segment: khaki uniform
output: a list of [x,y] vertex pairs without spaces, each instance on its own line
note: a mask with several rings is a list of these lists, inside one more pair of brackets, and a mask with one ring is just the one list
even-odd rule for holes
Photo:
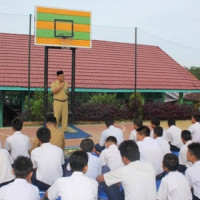
[[[51,126],[52,127],[49,127],[51,134],[51,136],[50,143],[59,147],[63,149],[64,152],[65,148],[65,140],[63,131],[62,131],[55,127]],[[40,145],[38,138],[36,137],[33,143],[31,151],[35,148],[39,147]]]
[[[63,131],[67,131],[68,121],[68,97],[67,95],[68,85],[66,82],[65,84],[60,90],[60,91],[55,94],[54,95],[54,105],[53,103],[54,111],[54,116],[55,116],[57,121],[57,125],[59,125],[60,119],[62,116],[62,129]],[[60,81],[56,80],[56,81],[52,83],[51,88],[52,91],[60,86]]]

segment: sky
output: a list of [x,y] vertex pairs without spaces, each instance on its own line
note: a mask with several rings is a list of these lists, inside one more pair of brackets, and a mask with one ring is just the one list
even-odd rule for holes
[[[134,42],[134,27],[137,27],[138,31],[138,43],[154,45],[159,46],[182,65],[185,66],[200,66],[200,11],[200,0],[0,0],[0,14],[6,14],[0,21],[0,31],[6,32],[6,28],[17,32],[18,27],[20,31],[24,31],[21,26],[16,26],[17,23],[13,20],[9,19],[11,15],[15,15],[14,19],[21,18],[17,15],[23,15],[34,14],[35,5],[47,7],[62,8],[77,10],[90,11],[92,12],[92,39],[103,39],[113,41],[130,42]],[[16,24],[10,26],[11,20]]]

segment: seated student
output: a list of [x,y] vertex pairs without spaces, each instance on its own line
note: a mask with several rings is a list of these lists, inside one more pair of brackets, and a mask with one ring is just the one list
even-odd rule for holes
[[191,120],[192,124],[188,129],[191,133],[192,137],[192,141],[195,142],[200,142],[200,115],[198,114],[193,114]]
[[169,199],[174,200],[192,200],[192,196],[188,182],[183,174],[177,171],[178,167],[178,157],[175,155],[171,153],[169,153],[165,155],[163,159],[163,167],[166,172],[168,172],[168,174],[163,178],[162,178],[160,186],[158,191],[157,198],[159,200],[165,200]]
[[142,161],[146,162],[153,165],[152,166],[154,167],[156,175],[157,175],[157,179],[161,179],[164,174],[163,173],[164,171],[162,167],[162,163],[163,155],[162,150],[160,146],[157,142],[157,141],[150,137],[150,130],[147,126],[143,126],[137,129],[137,142],[140,153],[141,162]]
[[[50,132],[51,132],[51,136],[50,143],[59,147],[63,149],[64,152],[65,148],[65,141],[64,132],[57,128],[57,125],[56,118],[53,116],[47,118],[46,127],[49,128]],[[32,150],[35,148],[40,146],[40,143],[37,137],[36,137],[33,143]]]
[[[101,170],[101,166],[99,157],[96,156],[91,153],[94,151],[94,143],[92,139],[83,139],[80,144],[80,149],[88,154],[88,168],[86,173],[84,174],[88,177],[91,178],[96,179],[97,175],[100,174]],[[69,163],[67,166],[67,170],[70,171],[71,171],[71,168]]]
[[116,128],[114,125],[114,119],[108,118],[105,121],[105,122],[107,129],[102,132],[100,139],[99,144],[97,144],[96,143],[95,148],[97,152],[101,152],[104,148],[105,150],[105,142],[107,137],[112,136],[116,137],[117,141],[117,145],[119,145],[123,140],[124,142],[124,136],[122,130],[120,128]]
[[[101,183],[105,181],[105,184],[108,186],[121,182],[123,186],[126,200],[155,200],[156,198],[155,172],[153,168],[150,164],[140,161],[140,155],[138,147],[134,140],[129,140],[122,142],[119,147],[120,155],[121,153],[122,161],[126,165],[115,170],[109,172],[103,175],[99,175],[96,180]],[[118,199],[117,195],[112,198],[113,199]]]
[[133,126],[134,130],[132,130],[131,135],[130,133],[129,139],[134,140],[136,141],[137,139],[137,131],[136,130],[143,125],[143,120],[141,118],[137,117],[135,118],[134,118],[133,122]]
[[120,152],[117,145],[117,141],[115,137],[111,136],[109,136],[106,140],[105,147],[106,145],[106,149],[103,150],[100,155],[101,166],[106,166],[111,170],[117,169],[118,168],[124,166],[124,165],[121,158]]
[[5,142],[4,148],[10,152],[13,159],[14,160],[19,156],[23,156],[30,157],[30,156],[28,152],[31,147],[30,140],[28,136],[24,135],[21,131],[23,126],[23,122],[22,119],[18,118],[16,118],[12,120],[12,129],[14,133],[13,135],[8,137]]
[[190,187],[193,189],[193,200],[199,200],[200,198],[200,143],[193,143],[189,145],[188,146],[187,158],[188,160],[189,161],[193,163],[193,166],[190,167],[186,170],[185,175],[187,179],[189,182]]
[[[152,128],[150,133],[150,137],[154,138],[154,128],[156,127],[160,127],[160,121],[159,117],[155,116],[157,117],[153,117],[151,120],[151,128]],[[163,128],[163,133],[162,137],[166,140],[167,140],[166,136],[166,132]]]
[[168,153],[171,153],[170,148],[170,146],[168,142],[162,137],[163,133],[163,128],[161,127],[155,127],[154,130],[154,139],[157,141],[161,148],[163,153],[163,156]]
[[13,161],[10,155],[7,150],[3,149],[0,149],[0,187],[1,187],[8,184],[9,183],[14,181],[15,177],[12,172],[12,167]]
[[183,130],[181,134],[181,138],[184,145],[184,146],[181,147],[179,154],[179,171],[184,172],[185,172],[185,171],[187,168],[192,166],[192,163],[187,160],[187,156],[188,146],[189,145],[192,143],[191,136],[191,135],[190,131],[186,130]]
[[73,172],[72,176],[68,177],[58,178],[54,183],[47,191],[44,196],[44,198],[48,197],[48,199],[53,200],[57,199],[59,196],[64,200],[64,199],[75,200],[97,200],[98,194],[98,186],[97,182],[93,179],[89,178],[84,175],[86,173],[87,169],[88,156],[86,152],[82,151],[76,151],[70,156],[69,160],[71,168]]
[[166,134],[168,139],[168,141],[170,144],[170,150],[173,151],[180,151],[180,149],[183,145],[181,138],[181,129],[179,127],[175,126],[176,124],[176,122],[174,118],[170,118],[169,120],[168,118],[168,124],[169,128],[166,130]]
[[40,199],[39,192],[38,188],[32,185],[31,183],[31,179],[33,167],[31,160],[28,158],[23,156],[19,156],[14,162],[13,166],[13,170],[16,177],[16,179],[11,183],[5,186],[0,188],[0,200],[38,200]]
[[40,190],[47,190],[54,181],[58,178],[63,176],[63,173],[62,166],[64,163],[64,159],[63,150],[60,148],[50,143],[50,131],[47,127],[42,127],[37,130],[37,136],[40,142],[40,147],[35,148],[31,153],[31,159],[33,163],[33,168],[35,169],[32,178],[32,183],[37,186]]

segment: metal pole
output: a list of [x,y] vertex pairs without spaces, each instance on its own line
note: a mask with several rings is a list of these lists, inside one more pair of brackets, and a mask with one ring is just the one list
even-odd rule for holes
[[45,46],[45,57],[44,64],[45,62],[44,71],[44,126],[46,126],[47,116],[48,100],[48,48],[49,47]]
[[135,27],[135,89],[134,93],[135,99],[136,101],[136,97],[137,85],[137,27]]
[[71,48],[72,52],[72,71],[71,78],[72,76],[71,85],[71,103],[72,119],[72,124],[75,120],[75,54],[76,48]]
[[31,59],[31,28],[32,14],[30,14],[29,17],[29,45],[28,49],[29,47],[28,62],[28,119],[30,122],[30,75]]

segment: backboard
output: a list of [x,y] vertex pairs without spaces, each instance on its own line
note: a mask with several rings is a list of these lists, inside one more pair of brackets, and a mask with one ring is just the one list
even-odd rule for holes
[[65,47],[65,44],[67,47],[82,48],[91,48],[91,25],[90,27],[91,19],[91,14],[90,12],[70,10],[53,8],[41,7],[37,6],[35,10],[35,45],[50,46]]

